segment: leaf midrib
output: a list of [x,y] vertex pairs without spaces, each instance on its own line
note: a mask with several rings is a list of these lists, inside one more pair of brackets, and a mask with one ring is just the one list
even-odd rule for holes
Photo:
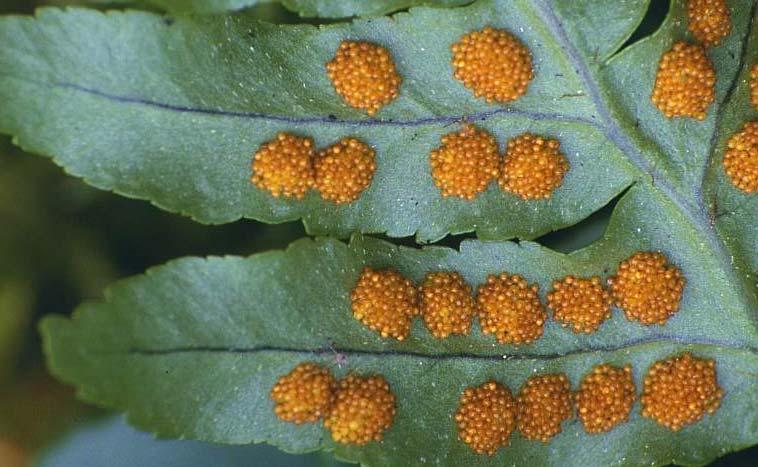
[[537,121],[551,121],[563,123],[572,123],[589,126],[598,130],[604,130],[601,126],[589,119],[547,112],[536,112],[507,107],[498,108],[458,115],[437,115],[429,117],[405,120],[357,119],[346,119],[323,117],[292,117],[284,115],[272,115],[259,112],[218,109],[177,105],[133,96],[127,96],[115,94],[69,82],[50,82],[31,79],[27,77],[21,77],[5,72],[0,72],[0,77],[8,77],[43,87],[67,89],[82,93],[88,94],[118,103],[140,105],[181,113],[191,113],[205,115],[256,120],[297,125],[317,124],[326,125],[337,125],[363,127],[379,126],[396,127],[409,127],[433,125],[446,125],[469,121],[478,121],[504,115],[525,118]]
[[743,345],[724,340],[701,338],[694,339],[668,334],[658,334],[627,341],[623,345],[587,346],[569,351],[545,354],[533,353],[508,354],[504,352],[493,355],[469,352],[441,353],[436,354],[419,351],[397,350],[369,350],[357,348],[347,348],[330,345],[314,348],[303,348],[291,346],[264,345],[247,347],[202,346],[191,346],[157,349],[135,347],[119,352],[91,352],[95,354],[118,354],[148,356],[160,356],[195,353],[243,354],[274,353],[306,354],[315,356],[340,355],[416,358],[430,360],[478,360],[493,361],[516,360],[552,360],[586,354],[615,352],[650,345],[672,343],[676,344],[708,346],[750,352],[758,357],[758,347]]

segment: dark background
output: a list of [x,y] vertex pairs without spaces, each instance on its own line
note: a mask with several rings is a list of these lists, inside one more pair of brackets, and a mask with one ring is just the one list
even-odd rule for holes
[[[180,216],[167,213],[141,201],[131,200],[94,189],[66,175],[48,159],[26,154],[12,145],[10,138],[0,136],[0,467],[16,467],[34,462],[47,467],[129,466],[162,467],[212,466],[216,467],[257,466],[277,467],[335,465],[329,455],[289,456],[269,446],[227,447],[187,441],[154,441],[149,435],[132,431],[119,417],[76,402],[71,390],[55,382],[46,374],[35,322],[46,313],[70,313],[81,301],[100,298],[103,289],[110,283],[181,256],[242,255],[282,247],[306,234],[299,222],[272,226],[245,220],[225,226],[203,226]],[[575,227],[549,234],[538,241],[561,251],[570,251],[592,242],[601,235],[615,202]],[[668,0],[653,0],[648,16],[632,38],[630,44],[654,32],[668,11]],[[758,466],[758,447],[726,456],[711,465],[720,467]],[[42,4],[61,4],[65,1],[0,0],[0,14],[29,13]],[[255,8],[264,19],[290,23],[302,20],[274,4]],[[444,239],[441,243],[455,247],[465,235]],[[392,239],[397,243],[413,244],[413,239]]]

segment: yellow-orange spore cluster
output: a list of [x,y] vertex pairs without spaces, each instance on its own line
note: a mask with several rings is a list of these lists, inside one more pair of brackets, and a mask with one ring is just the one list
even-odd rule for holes
[[356,138],[344,138],[337,143],[319,151],[314,162],[315,176],[315,186],[323,199],[339,204],[343,204],[352,202],[359,198],[361,194],[371,183],[376,168],[375,159],[375,151],[369,146]]
[[716,45],[731,32],[731,15],[726,0],[689,0],[688,5],[689,29],[696,39],[707,46],[712,46]]
[[470,287],[458,272],[437,272],[427,274],[424,283],[420,286],[421,314],[426,325],[432,335],[438,338],[445,338],[453,334],[464,335],[469,333],[476,306]]
[[335,381],[329,370],[312,363],[303,363],[295,367],[289,374],[280,377],[270,392],[270,396],[275,403],[274,412],[281,420],[297,424],[308,423],[314,423],[327,413],[331,404],[335,385]]
[[714,360],[695,358],[689,352],[680,356],[657,362],[650,368],[644,380],[644,386],[641,398],[643,416],[650,418],[675,432],[686,426],[699,420],[707,413],[712,414],[719,408],[723,392],[717,382],[716,366]]
[[487,132],[472,125],[465,125],[459,133],[452,132],[442,137],[442,145],[430,153],[431,173],[435,184],[440,190],[443,196],[455,196],[470,200],[485,190],[490,182],[497,178],[500,160],[498,146],[494,137]]
[[468,88],[473,91],[476,97],[483,97],[488,102],[507,102],[515,100],[524,94],[533,76],[533,70],[530,52],[520,41],[507,31],[487,27],[480,31],[474,31],[462,36],[458,42],[452,46],[454,76]]
[[544,138],[536,135],[526,133],[508,141],[507,148],[499,179],[501,188],[527,200],[534,199],[545,199],[550,197],[555,189],[561,185],[564,177],[569,168],[568,161],[560,151],[560,144],[557,140]]
[[352,310],[355,317],[371,329],[380,333],[383,338],[391,337],[401,341],[408,337],[410,331],[412,316],[419,314],[417,290],[413,283],[392,269],[376,270],[366,267],[362,272],[356,286],[351,293]]
[[751,92],[751,101],[754,107],[758,108],[758,62],[752,66],[750,74],[750,84],[749,84]]
[[387,382],[382,376],[362,377],[350,374],[339,382],[332,407],[324,422],[324,426],[331,431],[332,437],[337,443],[363,445],[371,441],[380,441],[384,433],[392,424],[396,410],[395,405],[396,399]]
[[598,433],[608,431],[617,425],[628,420],[636,395],[630,366],[620,368],[605,364],[594,367],[591,372],[584,377],[575,396],[578,415],[587,433]]
[[530,377],[523,386],[517,400],[519,413],[518,418],[518,427],[523,436],[528,439],[547,442],[554,436],[561,432],[561,423],[572,416],[572,396],[568,379],[565,374],[549,374]]
[[466,388],[460,398],[459,406],[455,415],[459,438],[469,446],[475,453],[493,455],[499,447],[508,445],[510,435],[516,427],[517,410],[516,404],[508,388],[494,381],[489,381],[479,386]]
[[373,115],[379,110],[398,96],[401,80],[389,51],[384,47],[367,42],[343,41],[338,48],[333,59],[326,64],[327,73],[337,93],[351,106],[355,108],[365,110],[369,115]]
[[622,309],[628,319],[638,321],[646,325],[663,324],[678,310],[685,283],[685,279],[680,269],[668,263],[666,256],[659,252],[637,252],[620,264],[616,275],[609,280],[611,292],[617,306]]
[[547,315],[538,295],[538,288],[536,284],[530,286],[522,276],[505,273],[497,275],[489,275],[486,283],[479,287],[477,300],[479,317],[482,330],[484,334],[494,334],[499,342],[519,345],[531,342],[539,338],[542,334]]
[[750,121],[745,124],[741,131],[734,134],[727,142],[727,148],[723,159],[724,169],[734,186],[743,191],[749,193],[754,193],[758,192],[758,121]]
[[263,144],[253,157],[252,166],[253,175],[250,181],[258,187],[268,191],[275,197],[283,196],[302,199],[314,183],[314,172],[312,162],[314,149],[312,139],[293,135],[286,133],[279,133],[276,138]]
[[548,295],[548,305],[554,312],[554,318],[565,326],[570,326],[573,331],[577,333],[581,332],[588,333],[594,332],[607,319],[611,317],[610,307],[612,302],[610,295],[602,286],[600,278],[596,276],[588,279],[568,276],[563,279],[553,283],[553,290]]
[[714,100],[715,92],[716,73],[702,46],[678,42],[671,50],[663,54],[660,62],[652,95],[652,101],[656,106],[667,118],[678,117],[691,117],[700,120],[704,120],[708,108]]

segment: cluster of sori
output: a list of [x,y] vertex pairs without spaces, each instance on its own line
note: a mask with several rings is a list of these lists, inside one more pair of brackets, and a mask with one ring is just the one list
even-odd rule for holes
[[[525,199],[547,198],[561,183],[569,166],[556,141],[525,133],[510,141],[504,162],[500,162],[499,151],[494,138],[484,131],[466,124],[461,132],[442,136],[442,146],[431,152],[430,163],[434,180],[444,196],[455,196],[471,199],[484,190],[491,180],[498,179],[502,188]],[[275,197],[281,196],[302,199],[310,188],[315,188],[324,199],[340,204],[354,202],[370,184],[375,170],[374,149],[354,138],[347,138],[324,150],[315,152],[312,139],[281,132],[276,138],[263,144],[253,157],[251,182]],[[464,35],[452,48],[454,76],[477,95],[489,101],[509,102],[524,94],[533,76],[530,52],[516,38],[506,31],[487,28]],[[343,41],[338,48],[333,59],[326,64],[326,70],[336,92],[348,105],[373,115],[397,97],[402,80],[389,51],[384,47],[367,42]]]
[[568,161],[560,151],[560,141],[528,133],[524,133],[509,140],[504,158],[500,156],[498,144],[494,136],[480,128],[467,124],[460,131],[447,134],[442,137],[442,145],[430,153],[431,176],[443,197],[454,196],[470,200],[486,190],[491,181],[496,180],[502,189],[526,200],[547,199],[560,186],[569,167]]
[[[508,141],[505,156],[500,156],[498,144],[494,137],[485,130],[465,123],[461,130],[441,136],[441,146],[431,151],[429,157],[432,179],[444,197],[453,196],[471,200],[484,191],[494,179],[502,189],[526,200],[549,198],[561,184],[569,166],[558,141],[527,133],[515,137]],[[356,200],[371,183],[376,167],[374,149],[356,138],[346,138],[325,149],[315,151],[312,139],[281,132],[276,138],[263,144],[254,156],[252,164],[252,183],[276,197],[283,196],[302,200],[310,188],[315,188],[325,200],[339,204],[350,203]]]
[[[585,431],[591,434],[603,433],[628,420],[637,396],[631,366],[618,367],[603,363],[593,368],[581,381],[577,391],[572,392],[567,374],[559,373],[534,375],[525,381],[515,398],[508,387],[494,380],[463,390],[455,416],[459,438],[477,453],[493,455],[500,447],[508,445],[512,432],[517,429],[525,439],[548,442],[561,431],[561,425],[576,413]],[[707,413],[713,413],[719,408],[723,392],[717,382],[715,362],[686,353],[654,363],[645,375],[641,398],[642,414],[674,432],[699,420]]]
[[392,424],[396,410],[396,399],[385,378],[379,375],[365,376],[349,374],[344,379],[336,380],[328,369],[313,363],[301,363],[289,373],[279,378],[269,394],[274,403],[274,412],[279,419],[295,424],[314,423],[323,418],[325,427],[330,431],[333,439],[338,443],[361,445],[382,439],[384,433]]
[[[717,46],[731,31],[731,16],[726,0],[688,0],[689,30],[698,43],[678,42],[661,56],[651,100],[666,117],[689,117],[701,120],[706,118],[708,109],[715,99],[716,71],[708,56],[708,48]],[[758,193],[758,121],[749,121],[728,140],[723,160],[724,171],[734,186],[747,193]],[[750,77],[751,99],[753,106],[758,107],[758,64],[754,64],[751,70]]]
[[681,41],[674,44],[671,49],[663,54],[660,61],[652,96],[652,101],[666,117],[690,117],[702,120],[706,118],[708,108],[714,100],[715,94],[716,72],[707,54],[707,47],[717,46],[731,31],[731,21],[730,12],[725,0],[689,0],[688,6],[689,30],[699,43],[693,44]]
[[[526,200],[549,198],[561,184],[569,166],[557,140],[527,132],[508,140],[505,155],[501,157],[496,138],[483,129],[465,123],[462,129],[442,136],[440,146],[429,153],[432,179],[442,195],[472,200],[495,179],[502,189]],[[309,189],[315,188],[325,200],[341,204],[355,201],[370,184],[376,167],[374,149],[355,138],[345,138],[336,144],[315,154],[311,138],[281,133],[274,140],[264,143],[254,157],[252,183],[274,195],[302,199]],[[698,43],[677,42],[661,56],[651,98],[656,107],[667,117],[688,117],[703,120],[715,98],[716,71],[708,56],[708,47],[715,47],[731,32],[731,19],[726,0],[690,0],[688,5],[689,29]],[[524,95],[534,75],[531,55],[527,47],[506,30],[487,28],[465,34],[452,47],[452,75],[475,95],[489,102],[508,103]],[[337,94],[350,106],[373,115],[399,95],[402,79],[389,51],[380,45],[367,42],[346,40],[340,44],[332,60],[326,64],[326,72]],[[758,192],[758,122],[747,122],[743,129],[729,139],[723,161],[725,171],[735,187],[748,193]],[[754,65],[751,75],[752,103],[758,107],[758,65]]]
[[725,171],[735,187],[747,193],[758,193],[758,121],[751,121],[744,124],[743,128],[729,138],[723,160]]
[[[576,414],[586,433],[595,434],[606,432],[629,419],[637,395],[631,366],[620,367],[600,363],[582,378],[578,390],[572,391],[568,376],[563,373],[538,374],[530,377],[524,382],[518,395],[514,398],[509,387],[494,380],[463,390],[454,417],[460,439],[477,453],[493,455],[500,447],[508,445],[511,434],[517,429],[525,439],[547,442],[562,431],[562,424]],[[337,381],[327,369],[314,363],[301,363],[287,374],[280,377],[271,390],[270,396],[274,403],[274,412],[280,420],[296,424],[314,423],[322,419],[336,443],[359,445],[381,440],[392,424],[396,413],[396,398],[384,377],[377,375],[365,377],[351,374]],[[723,393],[717,382],[715,361],[683,353],[654,363],[645,375],[640,399],[642,415],[673,431],[677,431],[700,420],[706,413],[713,413],[719,408]]]
[[260,188],[269,191],[274,197],[285,196],[301,200],[310,189],[316,189],[324,200],[340,204],[354,202],[370,184],[376,167],[374,149],[356,138],[345,138],[326,148],[316,151],[312,139],[285,133],[279,133],[276,138],[263,144],[261,148],[255,153],[252,164],[253,171],[252,182]]
[[[745,123],[741,131],[736,132],[728,141],[723,161],[726,172],[734,186],[747,193],[758,193],[758,121],[750,121]],[[750,96],[753,107],[758,111],[758,62],[752,66],[750,73]]]
[[[360,275],[350,297],[354,317],[383,337],[402,341],[409,336],[413,317],[420,314],[430,333],[437,338],[445,338],[451,335],[465,335],[470,332],[474,316],[478,317],[483,333],[494,335],[500,343],[520,345],[532,342],[542,336],[547,313],[538,293],[538,287],[517,274],[504,273],[489,275],[485,283],[479,286],[476,298],[472,295],[472,289],[458,272],[445,271],[428,273],[419,287],[393,269],[376,270],[366,266]],[[612,303],[622,309],[628,319],[647,325],[664,324],[678,310],[685,284],[685,279],[680,269],[670,263],[664,254],[657,252],[638,252],[621,262],[615,276],[610,277],[608,290],[599,277],[584,278],[568,276],[554,282],[547,296],[547,307],[551,309],[555,320],[577,333],[592,333],[611,316]]]
[[[484,98],[488,102],[510,102],[524,95],[533,76],[531,53],[521,42],[507,31],[488,27],[480,31],[475,31],[465,34],[451,47],[453,76],[478,97]],[[363,111],[372,116],[398,96],[402,81],[389,50],[379,45],[367,42],[343,41],[339,46],[333,59],[326,64],[327,74],[336,92],[349,106]]]

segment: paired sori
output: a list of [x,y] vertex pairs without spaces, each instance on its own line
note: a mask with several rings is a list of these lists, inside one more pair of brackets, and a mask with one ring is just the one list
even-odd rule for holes
[[509,140],[504,157],[500,157],[498,144],[494,136],[485,131],[470,124],[464,124],[460,131],[447,134],[441,138],[441,146],[433,150],[429,157],[432,179],[443,197],[453,196],[471,200],[487,189],[491,181],[496,179],[501,189],[525,200],[536,200],[550,198],[554,191],[560,186],[569,167],[568,161],[560,151],[559,141],[528,133],[522,134]]
[[[420,315],[433,338],[470,334],[475,315],[484,334],[493,334],[500,344],[525,345],[541,338],[550,308],[556,320],[576,333],[594,333],[610,316],[614,303],[629,319],[645,325],[662,325],[678,311],[685,285],[685,275],[660,252],[637,252],[622,262],[606,287],[600,277],[566,277],[553,283],[544,306],[537,287],[516,273],[490,274],[475,295],[458,271],[430,271],[419,286],[393,269],[364,268],[350,296],[354,317],[383,337],[403,341],[410,335],[413,318]],[[506,384],[493,380],[463,390],[453,418],[460,439],[477,453],[493,455],[517,429],[525,439],[547,442],[561,432],[561,425],[576,413],[586,433],[603,433],[628,420],[637,395],[631,366],[600,364],[591,369],[573,392],[568,376],[562,373],[538,374],[527,378],[515,398]],[[430,174],[441,195],[472,200],[496,180],[502,189],[529,201],[550,198],[570,168],[557,140],[526,133],[509,140],[502,158],[495,136],[462,120],[462,129],[442,136],[440,147],[429,151]],[[392,423],[396,410],[396,398],[383,376],[362,377],[352,374],[337,382],[326,368],[306,362],[278,380],[271,392],[278,418],[295,423],[315,422],[321,418],[336,442],[358,444],[379,440]],[[311,139],[282,134],[255,153],[252,183],[276,196],[302,198],[310,187],[318,190],[323,198],[337,203],[351,203],[370,185],[375,167],[373,150],[357,139],[346,139],[337,146],[315,153]],[[688,4],[689,29],[696,42],[676,42],[660,59],[650,99],[665,117],[704,120],[715,98],[716,73],[707,49],[718,45],[731,31],[731,17],[725,0],[690,0]],[[715,361],[684,353],[653,363],[644,377],[640,399],[642,415],[675,432],[718,410],[723,393],[717,382]],[[530,50],[509,32],[489,27],[463,35],[452,47],[452,76],[487,103],[508,103],[524,95],[534,75]],[[373,116],[400,95],[402,80],[388,50],[374,43],[345,41],[325,68],[337,94],[349,105]],[[732,185],[746,193],[758,193],[758,122],[750,121],[728,139],[722,166]],[[758,63],[750,72],[750,102],[758,108]]]
[[336,380],[329,370],[312,363],[304,363],[299,365],[288,374],[280,378],[269,394],[275,403],[274,411],[279,419],[296,424],[313,423],[324,417],[324,426],[329,429],[334,440],[341,443],[362,445],[372,441],[380,441],[384,432],[391,426],[395,413],[396,399],[382,375],[363,377],[351,373],[341,380]]
[[300,137],[286,133],[279,133],[275,139],[264,144],[255,155],[253,160],[254,174],[252,180],[257,186],[267,190],[275,197],[282,196],[303,199],[308,190],[315,188],[325,200],[340,204],[354,202],[370,184],[375,170],[375,152],[368,145],[354,138],[344,138],[335,144],[315,152],[312,138]]
[[[542,336],[547,314],[539,295],[539,288],[518,274],[502,273],[489,275],[485,283],[479,286],[476,300],[472,295],[472,289],[458,272],[445,271],[428,273],[419,287],[393,269],[376,270],[365,266],[350,296],[354,317],[383,337],[403,341],[409,336],[413,317],[420,314],[430,333],[437,338],[469,334],[474,316],[478,316],[483,334],[493,334],[499,343],[519,345],[531,343]],[[611,317],[611,307],[613,303],[623,310],[627,318],[645,325],[664,324],[677,312],[686,281],[680,269],[669,263],[665,255],[659,252],[638,252],[621,263],[615,276],[609,279],[610,286],[608,291],[598,276],[584,278],[569,276],[554,282],[547,296],[547,307],[551,309],[556,320],[576,333],[591,333],[597,331],[601,324]]]
[[[561,425],[576,414],[588,434],[603,433],[628,420],[637,396],[631,366],[619,367],[601,363],[585,375],[576,391],[572,392],[568,376],[562,373],[540,374],[528,377],[517,396],[513,396],[509,387],[494,380],[463,390],[453,417],[459,438],[476,453],[493,455],[499,448],[508,445],[511,434],[517,429],[523,438],[546,443],[562,431]],[[314,423],[323,418],[325,426],[337,443],[360,445],[373,441],[381,441],[386,430],[391,427],[397,410],[396,398],[385,378],[380,375],[362,377],[351,373],[337,382],[328,369],[306,361],[279,378],[270,393],[277,417],[283,421],[297,424]],[[644,377],[641,397],[642,415],[673,431],[677,431],[719,408],[723,392],[717,381],[715,362],[685,353],[654,363]]]
[[[486,189],[493,180],[505,191],[525,200],[548,199],[561,184],[570,164],[560,150],[560,141],[528,133],[509,139],[504,157],[501,157],[497,140],[488,132],[471,124],[463,124],[461,130],[441,136],[441,145],[429,153],[429,163],[432,179],[443,197],[456,197],[472,200]],[[272,140],[263,144],[255,154],[252,162],[253,174],[251,180],[256,186],[269,192],[273,196],[303,199],[310,188],[315,188],[323,199],[338,204],[346,204],[355,201],[370,186],[376,169],[375,152],[369,145],[354,137],[343,138],[338,143],[316,152],[312,138],[281,132]]]

